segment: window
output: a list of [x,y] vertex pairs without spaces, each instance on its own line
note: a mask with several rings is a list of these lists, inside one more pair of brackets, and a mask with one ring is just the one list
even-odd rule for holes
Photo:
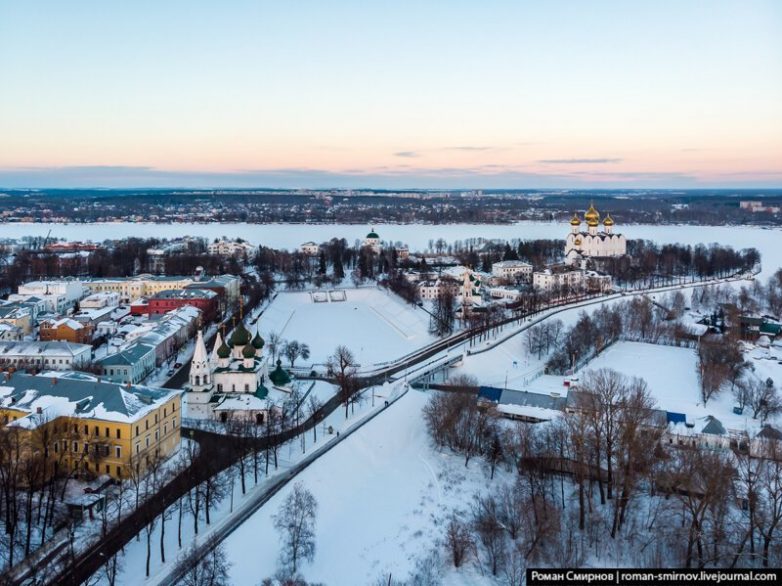
[[56,442],[54,444],[54,452],[57,453],[59,452],[59,444],[60,443]]
[[89,435],[88,426],[89,425],[84,425],[84,435],[87,436]]
[[157,412],[154,416],[154,421],[156,425],[158,422],[158,415]]
[[121,468],[122,467],[118,466],[116,468],[116,473],[117,477],[121,478],[122,477],[122,473]]
[[159,430],[155,430],[155,440],[158,441],[159,439]]
[[220,392],[224,391],[223,390],[223,385],[220,383],[218,383],[217,387],[217,391]]
[[117,459],[121,458],[121,446],[115,446],[115,456]]
[[145,430],[148,430],[149,428],[149,420],[145,420]]
[[177,424],[176,418],[174,416],[172,424],[173,428],[176,428]]
[[77,441],[73,441],[73,446],[72,444],[73,452],[77,453],[78,451],[78,443]]
[[250,391],[250,387],[249,384],[246,384],[244,385],[245,389],[244,387],[245,392],[249,392]]
[[146,436],[145,441],[145,447],[147,447],[148,448],[150,444],[150,437],[148,436]]
[[94,434],[96,437],[99,436],[99,427],[96,425],[94,428]]
[[106,474],[110,474],[110,467],[109,465],[105,465],[105,472]]
[[121,438],[121,431],[118,427],[118,429],[116,429],[116,438],[119,439]]
[[172,411],[175,411],[176,409],[176,403],[173,403],[172,406]]
[[137,455],[140,451],[140,443],[137,442],[135,446],[135,449]]
[[168,424],[166,423],[164,423],[164,435],[168,433],[167,427],[168,429]]
[[139,427],[137,424],[136,429],[136,434],[134,435],[138,436],[139,434]]

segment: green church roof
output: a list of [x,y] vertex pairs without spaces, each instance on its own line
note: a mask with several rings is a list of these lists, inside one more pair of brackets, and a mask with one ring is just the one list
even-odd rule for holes
[[369,239],[378,239],[380,238],[378,234],[373,230],[371,232],[367,234],[366,238]]
[[230,346],[243,346],[249,343],[251,339],[251,335],[244,325],[244,324],[241,320],[230,337]]
[[252,345],[257,349],[262,349],[265,344],[265,343],[263,339],[260,335],[258,331],[256,331],[256,333],[252,341]]
[[227,358],[229,357],[231,352],[229,347],[227,346],[225,342],[224,341],[217,351],[217,354],[219,358]]
[[291,382],[291,378],[288,372],[283,369],[281,365],[281,360],[278,359],[276,369],[269,374],[269,377],[275,386],[285,386]]
[[255,347],[251,344],[246,344],[242,351],[242,353],[243,357],[248,358],[254,358],[255,356],[256,351]]

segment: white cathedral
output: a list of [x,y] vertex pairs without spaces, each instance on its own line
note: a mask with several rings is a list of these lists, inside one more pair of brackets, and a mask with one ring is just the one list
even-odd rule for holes
[[189,384],[185,398],[188,417],[226,421],[232,419],[252,420],[261,425],[268,416],[269,405],[267,384],[283,389],[292,381],[278,360],[276,369],[269,375],[266,361],[263,356],[264,341],[258,333],[253,337],[241,321],[225,341],[218,332],[211,357],[207,353],[202,332],[198,332],[189,375]]
[[[571,231],[566,238],[565,249],[565,260],[567,264],[575,265],[588,258],[617,257],[626,255],[626,239],[623,234],[614,232],[615,223],[608,213],[601,223],[600,214],[591,204],[584,217],[587,227],[586,232],[581,229],[582,222],[576,213],[570,221]],[[599,228],[602,222],[602,230]]]

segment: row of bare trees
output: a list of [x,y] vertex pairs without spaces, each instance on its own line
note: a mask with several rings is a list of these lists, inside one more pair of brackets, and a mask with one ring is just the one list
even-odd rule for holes
[[571,407],[559,418],[544,424],[523,423],[501,424],[492,408],[479,405],[474,393],[446,392],[433,395],[423,414],[435,446],[463,455],[466,462],[478,454],[489,483],[499,469],[502,474],[475,496],[470,508],[454,510],[445,520],[443,546],[455,568],[474,563],[480,570],[502,578],[509,584],[521,584],[525,568],[532,566],[572,567],[583,564],[587,558],[616,560],[624,564],[646,567],[721,567],[774,566],[782,562],[782,453],[774,444],[762,459],[746,451],[717,450],[696,445],[681,446],[666,439],[664,414],[656,410],[643,380],[627,378],[611,370],[599,370],[586,376]]

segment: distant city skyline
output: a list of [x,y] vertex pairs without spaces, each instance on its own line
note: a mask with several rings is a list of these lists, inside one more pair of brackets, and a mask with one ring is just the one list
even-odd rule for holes
[[307,1],[295,3],[231,0],[221,3],[177,0],[122,3],[0,0],[0,188],[106,187],[459,188],[782,188],[782,3],[777,0],[677,0],[566,2],[423,0],[416,2]]

